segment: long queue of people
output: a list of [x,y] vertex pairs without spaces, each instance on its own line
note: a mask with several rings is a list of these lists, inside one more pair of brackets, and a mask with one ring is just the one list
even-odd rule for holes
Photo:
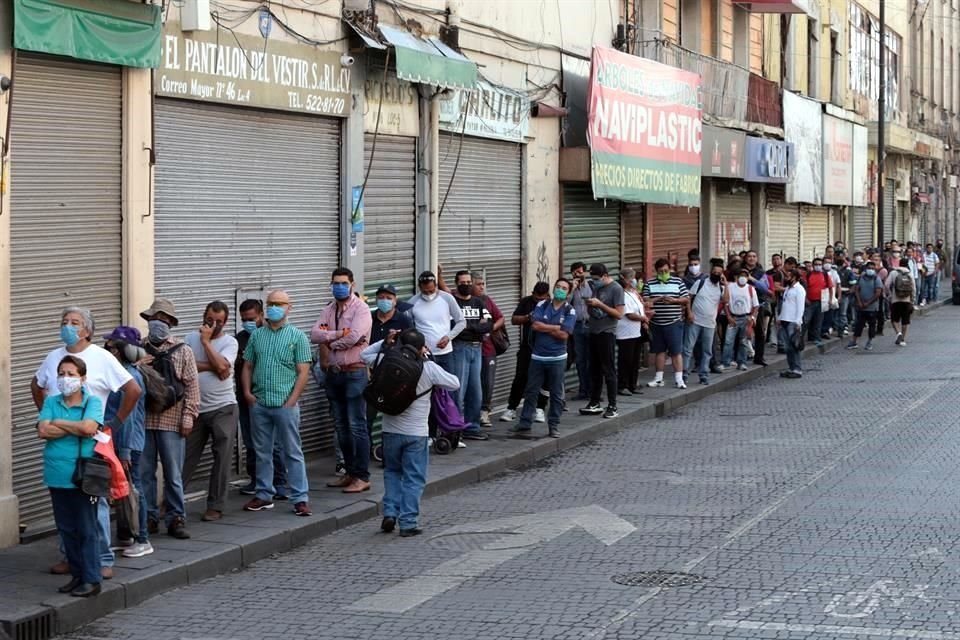
[[[160,298],[140,314],[149,328],[146,337],[132,326],[118,326],[103,336],[104,348],[95,345],[95,322],[89,310],[70,306],[61,314],[61,346],[48,354],[30,384],[44,446],[44,481],[49,488],[63,556],[50,570],[72,577],[59,591],[83,598],[100,593],[101,580],[112,578],[116,551],[131,559],[154,553],[149,539],[164,527],[171,538],[188,539],[184,490],[195,474],[208,443],[213,457],[203,521],[223,519],[237,431],[246,447],[246,511],[261,512],[287,502],[296,516],[310,516],[308,480],[300,436],[300,399],[312,377],[325,392],[335,424],[337,465],[327,486],[353,495],[370,490],[371,430],[377,414],[367,388],[392,349],[405,350],[416,362],[408,397],[399,410],[383,413],[384,517],[380,529],[407,537],[420,535],[419,514],[430,449],[431,389],[452,392],[468,441],[485,441],[491,424],[497,357],[506,350],[505,316],[486,291],[482,272],[458,271],[450,289],[440,269],[419,274],[417,295],[401,302],[392,283],[379,286],[373,311],[356,290],[352,271],[341,267],[331,273],[332,298],[308,335],[288,322],[295,303],[283,289],[272,290],[264,301],[249,298],[238,307],[242,331],[228,335],[229,306],[215,299],[202,312],[200,328],[181,339],[173,334],[180,321],[173,301]],[[673,273],[667,259],[655,262],[655,275],[641,284],[634,269],[622,269],[615,279],[604,264],[572,263],[570,277],[535,284],[532,294],[520,300],[509,319],[521,334],[507,409],[499,416],[519,438],[531,433],[535,423],[546,423],[548,437],[559,437],[561,418],[567,409],[566,372],[576,366],[581,414],[617,417],[617,397],[643,393],[638,380],[644,343],[649,343],[654,376],[645,387],[663,387],[667,361],[671,363],[676,388],[684,389],[694,372],[702,385],[731,366],[765,365],[766,343],[787,355],[786,378],[802,377],[802,344],[853,334],[848,349],[857,348],[864,328],[869,328],[867,350],[888,317],[897,334],[896,343],[905,347],[913,307],[937,299],[943,249],[891,243],[885,254],[867,249],[849,255],[839,242],[808,263],[774,254],[766,271],[753,251],[709,262],[707,272],[693,250],[684,274]],[[110,429],[114,450],[139,498],[134,517],[119,518],[114,548],[108,500],[87,495],[77,486],[77,465],[94,454],[94,438],[103,439],[104,426]]]

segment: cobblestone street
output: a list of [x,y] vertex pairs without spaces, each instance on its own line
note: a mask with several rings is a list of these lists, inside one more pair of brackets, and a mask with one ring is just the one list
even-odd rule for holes
[[[873,638],[960,639],[960,512],[960,421],[954,403],[960,394],[960,341],[955,340],[959,309],[946,306],[915,323],[906,348],[896,348],[890,327],[872,352],[836,350],[805,362],[803,381],[784,380],[774,375],[687,406],[664,418],[636,423],[628,429],[522,470],[424,502],[425,536],[409,539],[378,533],[379,520],[370,520],[237,572],[168,593],[128,610],[117,612],[70,635],[68,639],[188,640],[366,638],[398,640],[506,639]],[[690,574],[688,586],[649,586],[654,571]]]

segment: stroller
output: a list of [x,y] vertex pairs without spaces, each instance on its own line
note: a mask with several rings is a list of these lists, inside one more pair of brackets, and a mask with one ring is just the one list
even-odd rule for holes
[[459,446],[462,431],[468,426],[465,422],[452,395],[446,389],[434,388],[431,397],[431,410],[429,418],[429,433],[433,441],[433,450],[440,455],[446,455],[456,451]]

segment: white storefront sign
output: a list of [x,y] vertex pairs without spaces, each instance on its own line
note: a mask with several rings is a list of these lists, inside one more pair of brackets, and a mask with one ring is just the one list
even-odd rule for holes
[[494,86],[483,80],[479,80],[475,92],[455,91],[449,99],[441,101],[440,126],[442,130],[481,137],[505,140],[520,143],[524,142],[529,130],[530,104],[529,99],[522,93]]
[[795,154],[792,166],[793,171],[786,188],[787,202],[800,202],[815,205],[822,205],[822,109],[820,103],[799,96],[789,91],[783,91],[783,108],[785,140],[794,145]]

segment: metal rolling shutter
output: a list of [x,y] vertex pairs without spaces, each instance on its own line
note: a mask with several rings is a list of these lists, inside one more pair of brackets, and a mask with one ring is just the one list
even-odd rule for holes
[[[522,195],[522,154],[520,144],[443,133],[440,138],[440,200],[449,191],[440,221],[439,254],[449,286],[454,286],[453,275],[459,269],[481,270],[486,273],[487,291],[506,317],[512,312],[522,295],[521,255]],[[502,405],[508,395],[514,368],[519,334],[507,319],[506,325],[510,333],[511,349],[499,358],[494,403]]]
[[781,203],[769,203],[767,207],[768,223],[768,252],[771,256],[776,253],[781,255],[785,259],[791,256],[801,261],[799,233],[800,225],[799,209],[797,205],[793,205]]
[[[293,304],[291,322],[308,332],[324,306],[333,299],[329,291],[330,272],[339,263],[340,123],[333,119],[174,100],[156,100],[157,156],[155,200],[156,293],[174,301],[181,319],[180,334],[197,329],[206,303],[217,298],[227,303],[234,318],[236,291],[281,288],[288,290]],[[301,402],[303,450],[311,451],[332,446],[332,426],[325,400],[311,381]]]
[[901,245],[904,245],[908,239],[909,225],[905,203],[896,200],[895,205],[896,217],[895,238],[899,241]]
[[801,240],[802,244],[801,251],[803,260],[811,260],[816,257],[823,256],[826,245],[830,243],[829,236],[829,213],[827,208],[810,206],[803,215],[801,229]]
[[[47,492],[42,482],[42,441],[36,437],[36,410],[28,387],[33,375],[48,352],[60,345],[58,334],[61,310],[68,304],[91,308],[99,335],[121,322],[122,238],[121,181],[122,176],[121,121],[121,68],[73,62],[18,52],[15,72],[16,100],[12,101],[11,134],[15,141],[16,161],[11,163],[11,325],[11,371],[13,470],[14,493],[18,496],[21,522],[29,524],[52,519]],[[50,251],[62,253],[60,261]]]
[[895,182],[888,179],[885,183],[883,191],[884,205],[883,235],[882,239],[884,243],[888,242],[895,237],[895,231],[896,225],[895,221],[896,213]]
[[[623,252],[622,267],[636,269],[638,280],[643,279],[645,275],[644,250],[645,237],[644,220],[644,206],[640,204],[626,204],[622,214],[623,244]],[[568,263],[565,267],[570,268]]]
[[651,278],[654,272],[653,266],[659,258],[669,258],[675,254],[677,274],[681,274],[686,269],[688,252],[692,249],[699,249],[699,209],[664,205],[647,204],[648,227],[651,231],[651,251],[647,259],[647,276]]
[[[364,193],[364,236],[365,292],[371,299],[380,285],[390,283],[397,287],[399,299],[405,300],[414,294],[415,280],[416,175],[416,138],[377,135],[374,159]],[[372,133],[365,136],[364,167],[369,165],[373,141]]]
[[716,200],[715,224],[716,228],[716,244],[713,254],[726,260],[729,254],[749,250],[751,245],[751,200],[749,192],[732,194],[717,195]]
[[852,207],[853,223],[853,237],[852,246],[854,251],[861,250],[866,247],[873,246],[874,238],[874,213],[872,207]]
[[620,203],[615,201],[594,200],[590,185],[572,184],[563,184],[563,231],[562,236],[564,269],[569,269],[570,264],[576,261],[582,261],[588,265],[599,262],[605,264],[611,275],[618,275],[621,264],[621,234]]

